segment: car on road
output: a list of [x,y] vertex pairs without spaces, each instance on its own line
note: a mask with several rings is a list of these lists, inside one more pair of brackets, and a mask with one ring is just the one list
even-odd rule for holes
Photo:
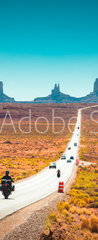
[[77,143],[74,143],[74,146],[77,146]]
[[76,128],[79,129],[79,127]]
[[69,157],[71,158],[69,159],[74,160],[74,157],[72,156]]
[[68,150],[71,150],[71,147],[68,147]]
[[55,168],[56,170],[56,163],[55,162],[52,162],[49,164],[49,168]]
[[61,156],[61,160],[65,160],[66,158],[65,154],[64,154]]
[[71,159],[67,159],[67,163],[71,163]]

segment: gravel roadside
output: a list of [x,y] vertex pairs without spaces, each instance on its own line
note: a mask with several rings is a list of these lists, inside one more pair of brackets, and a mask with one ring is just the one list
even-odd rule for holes
[[22,209],[15,213],[7,217],[0,221],[0,239],[3,240],[38,240],[40,239],[40,235],[43,229],[45,222],[46,218],[48,215],[51,209],[56,209],[56,203],[61,200],[65,200],[68,198],[68,194],[72,183],[75,181],[76,177],[77,167],[75,166],[73,170],[73,172],[71,176],[67,182],[64,189],[64,194],[55,192],[56,193],[54,193],[48,197],[26,207],[27,208]]

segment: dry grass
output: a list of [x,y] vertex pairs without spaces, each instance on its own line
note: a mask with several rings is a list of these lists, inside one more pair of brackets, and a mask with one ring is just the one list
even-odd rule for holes
[[[3,130],[0,135],[0,178],[3,176],[6,169],[9,169],[12,176],[17,180],[30,176],[40,171],[47,166],[48,166],[51,161],[55,161],[59,159],[67,145],[72,134],[68,129],[68,122],[71,117],[77,115],[77,111],[79,106],[78,104],[57,104],[59,105],[53,104],[54,105],[48,104],[41,105],[33,104],[0,104],[0,129],[3,121],[7,110],[9,110],[17,133],[14,133],[12,126],[4,126]],[[59,134],[54,134],[52,131],[52,110],[54,109],[55,116],[61,116],[65,121],[65,128],[63,132]],[[28,116],[29,110],[31,108],[32,122],[32,126],[31,133],[27,134],[23,134],[19,129],[19,122],[21,118]],[[44,117],[49,121],[49,131],[45,134],[39,134],[35,129],[35,122],[38,117]],[[43,132],[46,128],[46,122],[42,119],[38,123],[38,129]],[[55,119],[55,131],[59,131],[62,127],[62,123],[59,119]],[[21,123],[22,130],[28,131],[28,123],[26,120]],[[75,126],[71,126],[72,131]]]
[[[98,173],[96,171],[97,167],[96,164],[93,168],[93,166],[91,166],[84,168],[79,167],[77,174],[77,178],[76,183],[72,186],[69,195],[70,193],[71,199],[70,197],[70,202],[77,206],[82,207],[88,206],[89,204],[93,204],[93,207],[98,207],[98,198],[97,185]],[[81,168],[81,172],[80,170]]]
[[94,232],[98,233],[98,217],[96,215],[92,214],[89,218],[87,218],[83,216],[81,219],[82,220],[81,225],[81,229],[85,229],[83,228],[88,229],[92,232]]

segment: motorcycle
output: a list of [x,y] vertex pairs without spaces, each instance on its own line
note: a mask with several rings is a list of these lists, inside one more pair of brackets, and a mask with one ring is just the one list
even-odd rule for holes
[[1,180],[0,191],[2,191],[3,196],[4,194],[5,199],[8,199],[8,197],[11,193],[11,192],[15,190],[15,186],[13,185],[12,184],[11,180],[3,179]]
[[59,170],[57,173],[57,177],[59,178],[61,174]]

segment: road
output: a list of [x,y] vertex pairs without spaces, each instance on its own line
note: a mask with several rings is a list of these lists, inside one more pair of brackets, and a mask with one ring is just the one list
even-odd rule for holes
[[[63,181],[65,185],[71,175],[75,164],[78,151],[78,148],[80,140],[81,119],[81,110],[79,110],[78,113],[77,120],[74,131],[73,135],[68,145],[69,146],[71,147],[71,150],[66,149],[64,153],[65,154],[67,159],[71,157],[69,156],[74,156],[74,161],[73,159],[71,163],[69,163],[68,164],[66,160],[58,160],[56,163],[57,168],[55,169],[51,169],[47,168],[42,171],[34,176],[22,181],[15,184],[15,191],[11,196],[10,194],[9,199],[4,199],[0,191],[0,219],[1,219],[24,207],[28,206],[28,205],[40,200],[40,199],[44,198],[58,190],[58,181]],[[57,169],[61,169],[61,176],[58,180],[57,175]],[[74,146],[75,141],[77,144],[77,146]]]

